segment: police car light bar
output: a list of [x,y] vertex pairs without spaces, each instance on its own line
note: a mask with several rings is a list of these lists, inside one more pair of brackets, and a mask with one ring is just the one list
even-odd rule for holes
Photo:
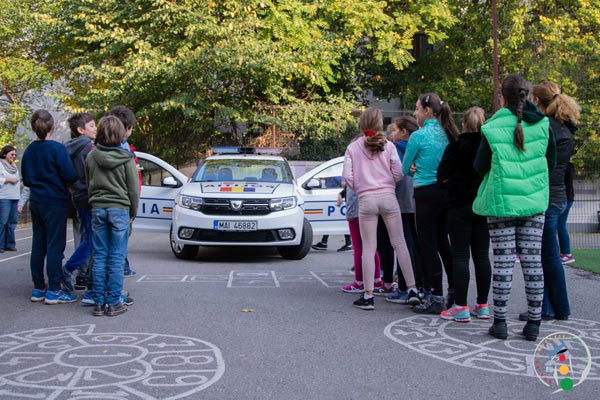
[[248,147],[226,146],[216,146],[212,148],[213,154],[257,154],[278,155],[282,153],[282,149],[278,148],[262,148]]

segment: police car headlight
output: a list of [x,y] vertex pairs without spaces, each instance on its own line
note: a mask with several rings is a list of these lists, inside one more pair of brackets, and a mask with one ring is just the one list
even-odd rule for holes
[[296,207],[297,203],[296,197],[284,197],[286,198],[281,198],[271,199],[269,204],[271,211],[278,211],[290,209]]
[[186,208],[198,211],[201,209],[204,204],[204,202],[202,198],[195,197],[182,195],[178,195],[178,205],[184,208]]

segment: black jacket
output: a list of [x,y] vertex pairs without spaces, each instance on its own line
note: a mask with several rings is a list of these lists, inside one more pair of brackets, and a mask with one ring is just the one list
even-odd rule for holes
[[459,135],[458,139],[447,146],[437,170],[437,183],[444,186],[448,189],[449,203],[450,208],[467,206],[471,206],[474,200],[483,177],[475,171],[473,165],[480,143],[482,137],[480,132],[467,132]]
[[561,123],[552,117],[549,117],[550,125],[555,137],[556,145],[556,167],[549,175],[549,199],[550,203],[567,201],[567,191],[565,183],[565,179],[569,165],[570,159],[574,152],[573,133],[569,125]]
[[73,203],[76,208],[88,208],[88,186],[86,181],[85,168],[85,161],[88,154],[94,147],[93,143],[89,138],[84,135],[78,137],[69,141],[65,145],[69,153],[78,178],[71,188]]

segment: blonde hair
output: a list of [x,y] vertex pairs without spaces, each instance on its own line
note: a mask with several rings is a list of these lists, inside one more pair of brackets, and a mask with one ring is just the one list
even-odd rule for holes
[[574,99],[567,95],[561,93],[560,89],[557,84],[549,81],[543,81],[533,87],[533,95],[538,98],[540,103],[545,109],[546,115],[553,117],[561,123],[569,122],[576,123],[580,117],[581,108]]
[[376,132],[373,136],[365,136],[364,144],[370,152],[383,152],[387,139],[385,132],[383,132],[383,117],[381,111],[376,108],[367,108],[361,115],[359,122],[359,129],[363,132],[370,130]]
[[479,107],[475,106],[466,110],[463,116],[462,121],[463,128],[465,132],[480,132],[481,127],[485,122],[485,113],[483,109]]
[[125,137],[126,129],[118,117],[109,115],[100,119],[97,130],[96,143],[108,147],[116,147],[120,145]]

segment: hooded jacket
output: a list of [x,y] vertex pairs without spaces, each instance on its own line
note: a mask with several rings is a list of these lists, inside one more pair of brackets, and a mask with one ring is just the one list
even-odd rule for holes
[[77,181],[70,188],[73,200],[73,203],[76,208],[89,208],[88,197],[88,190],[85,172],[85,161],[88,154],[94,147],[93,142],[89,138],[84,135],[82,135],[69,141],[65,145],[69,153],[74,167],[77,173],[78,177]]
[[129,152],[118,147],[107,147],[98,145],[89,154],[86,160],[86,174],[88,185],[89,204],[91,208],[122,208],[129,209],[131,218],[136,217],[139,199],[138,174],[133,155]]
[[[522,123],[525,151],[521,152],[513,144],[513,133],[518,119],[511,108],[502,108],[481,127],[483,137],[474,164],[479,173],[486,172],[473,205],[473,212],[485,216],[510,217],[525,217],[542,213],[547,209],[549,196],[548,173],[554,166],[555,155],[554,142],[547,118],[528,100],[524,106]],[[487,156],[486,145],[489,150],[490,163],[488,169],[481,159]]]
[[395,194],[395,183],[403,178],[402,169],[402,165],[395,147],[390,141],[387,141],[382,152],[370,152],[365,145],[364,136],[350,143],[346,150],[342,175],[348,186],[355,191],[359,199],[365,195],[382,194],[386,193]]

